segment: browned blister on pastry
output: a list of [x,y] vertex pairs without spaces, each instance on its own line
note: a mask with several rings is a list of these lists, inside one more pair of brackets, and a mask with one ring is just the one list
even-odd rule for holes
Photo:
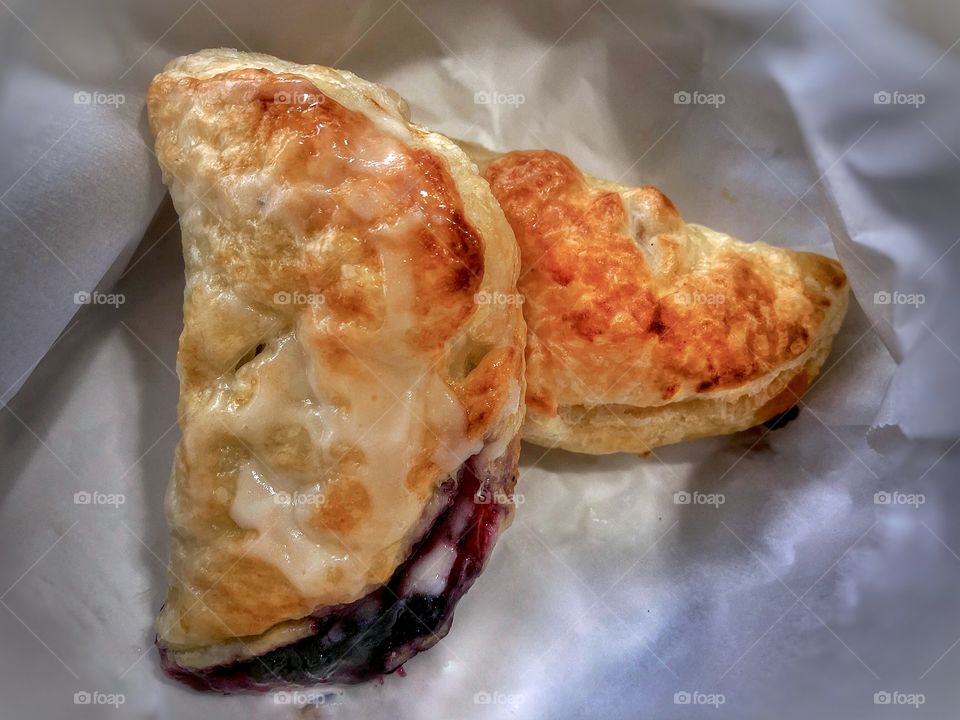
[[588,176],[561,154],[545,150],[496,153],[463,142],[489,182],[515,232],[523,256],[519,286],[528,327],[525,440],[587,453],[644,452],[667,443],[742,430],[765,421],[795,405],[820,371],[847,308],[847,280],[836,260],[759,243],[745,243],[704,227],[684,222],[671,200],[654,187],[627,187]]

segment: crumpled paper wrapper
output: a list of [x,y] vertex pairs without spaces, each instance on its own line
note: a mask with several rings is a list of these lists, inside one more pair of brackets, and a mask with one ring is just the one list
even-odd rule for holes
[[[948,717],[960,701],[955,677],[960,668],[960,530],[951,522],[960,494],[952,478],[960,456],[960,325],[953,316],[958,303],[960,140],[955,114],[960,78],[960,10],[950,2],[721,2],[467,3],[413,2],[254,5],[210,0],[176,4],[106,1],[96,4],[10,2],[1,8],[0,223],[4,240],[0,442],[6,466],[0,492],[0,693],[4,717],[70,717],[671,718]],[[824,373],[790,426],[664,448],[648,458],[584,456],[526,446],[523,454],[516,520],[502,537],[484,575],[460,604],[450,635],[380,684],[228,698],[195,694],[160,673],[151,628],[165,591],[166,533],[161,506],[177,436],[175,359],[183,284],[177,221],[160,182],[142,103],[148,81],[171,57],[214,45],[247,48],[298,61],[336,65],[395,88],[409,100],[417,123],[500,149],[548,147],[567,153],[594,175],[661,187],[689,219],[741,237],[837,255],[849,273],[855,298]]]

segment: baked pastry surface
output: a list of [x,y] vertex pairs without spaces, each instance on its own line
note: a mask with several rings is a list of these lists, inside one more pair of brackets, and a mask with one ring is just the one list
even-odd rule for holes
[[684,222],[671,201],[655,187],[627,187],[586,175],[562,154],[545,150],[496,153],[469,143],[461,143],[478,165],[513,227],[523,259],[518,285],[528,326],[526,416],[523,438],[537,444],[588,453],[645,452],[664,444],[747,429],[786,411],[803,396],[824,363],[847,306],[847,280],[839,263],[821,255],[738,241],[725,234]]
[[[184,676],[233,665],[313,636],[325,619],[391,586],[394,597],[378,599],[380,611],[410,597],[443,597],[445,611],[426,629],[408,631],[401,649],[387,637],[378,657],[357,660],[333,675],[310,674],[308,679],[364,679],[366,661],[377,671],[389,670],[444,632],[455,601],[476,575],[509,508],[484,515],[485,544],[464,560],[460,538],[437,539],[437,528],[459,527],[449,517],[467,476],[481,486],[512,487],[522,415],[524,325],[520,307],[475,301],[486,294],[515,292],[519,253],[503,213],[466,155],[452,141],[408,123],[403,101],[393,92],[342,71],[221,48],[176,59],[152,81],[146,101],[158,159],[180,218],[186,273],[184,324],[178,353],[180,442],[165,507],[171,532],[169,591],[156,628],[168,671]],[[419,551],[444,544],[427,567],[410,579]],[[305,679],[286,666],[257,683]],[[206,676],[197,685],[225,688]]]

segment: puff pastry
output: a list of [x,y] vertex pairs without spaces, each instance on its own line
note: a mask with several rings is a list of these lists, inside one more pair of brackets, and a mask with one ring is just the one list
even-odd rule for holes
[[456,602],[479,574],[498,534],[509,518],[522,418],[524,324],[520,307],[475,301],[480,296],[514,292],[520,261],[510,226],[470,160],[453,142],[408,123],[404,103],[395,93],[342,71],[229,50],[208,50],[172,61],[149,87],[147,103],[157,156],[180,218],[186,271],[184,326],[178,353],[180,442],[165,507],[171,532],[169,590],[156,630],[165,670],[198,688],[232,691],[314,681],[356,682],[389,671],[446,634]]
[[461,143],[478,165],[511,223],[521,250],[520,292],[528,328],[525,441],[586,453],[645,452],[667,443],[747,429],[786,411],[799,400],[824,363],[847,306],[847,282],[840,264],[827,257],[754,243],[748,244],[702,226],[685,223],[671,201],[655,187],[626,187],[586,175],[565,156],[547,150],[495,153],[476,145]]

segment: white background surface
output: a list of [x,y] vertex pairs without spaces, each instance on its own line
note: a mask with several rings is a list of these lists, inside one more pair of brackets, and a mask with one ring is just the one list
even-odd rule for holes
[[[152,76],[173,56],[221,44],[267,52],[295,61],[334,64],[399,90],[424,126],[503,149],[546,146],[565,152],[592,174],[663,188],[687,218],[736,235],[840,256],[857,295],[824,373],[794,424],[773,434],[754,432],[663,449],[644,461],[627,455],[598,458],[525,448],[519,492],[524,502],[481,579],[461,603],[449,637],[383,683],[348,689],[305,711],[307,717],[768,718],[953,717],[960,695],[954,680],[960,668],[960,533],[952,516],[958,505],[960,325],[956,320],[960,183],[960,10],[954,2],[781,2],[379,3],[3,2],[0,9],[0,207],[2,317],[0,451],[0,718],[115,717],[287,717],[302,712],[267,697],[206,698],[161,676],[150,628],[164,592],[165,533],[161,502],[176,440],[174,362],[183,282],[176,220],[160,183],[143,112],[143,93]],[[124,294],[123,306],[76,306],[73,293],[95,288]],[[74,505],[73,494],[85,490],[124,494],[120,508]],[[76,691],[124,694],[121,708],[74,706]],[[924,694],[921,708],[875,706],[877,691]],[[676,505],[678,490],[724,494],[720,508]],[[921,507],[876,505],[874,492],[923,493]],[[77,90],[124,94],[122,106],[74,104]],[[724,694],[720,708],[674,704],[681,691]],[[920,107],[874,104],[877,91],[924,94]],[[922,306],[874,304],[876,291],[924,294]],[[722,93],[723,105],[676,105],[677,91]],[[524,97],[520,105],[474,103],[483,91]],[[476,704],[477,692],[493,693],[494,704]]]

